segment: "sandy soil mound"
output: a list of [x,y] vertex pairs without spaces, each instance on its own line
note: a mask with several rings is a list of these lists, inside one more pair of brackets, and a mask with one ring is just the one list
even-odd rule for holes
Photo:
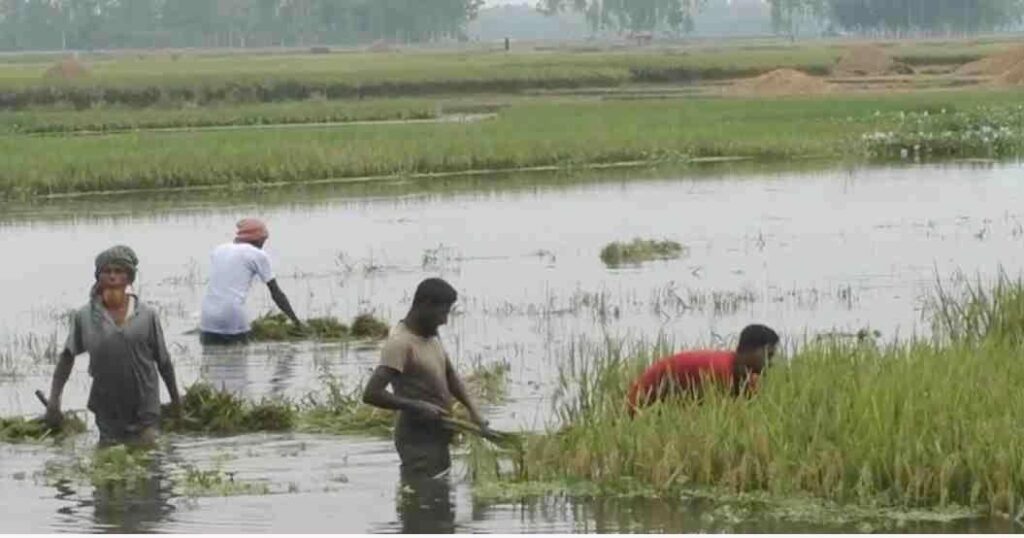
[[872,45],[865,45],[849,49],[837,62],[833,69],[833,73],[840,76],[876,76],[902,74],[913,74],[913,69],[906,65],[898,62],[881,47]]
[[73,80],[83,78],[89,75],[88,69],[80,62],[76,59],[72,58],[67,58],[62,60],[47,70],[44,75],[44,79],[63,80]]
[[793,69],[784,68],[772,71],[755,78],[737,82],[732,89],[734,93],[744,95],[802,95],[826,93],[832,89],[831,85],[821,79]]
[[962,76],[1000,76],[1024,64],[1024,45],[977,61],[966,64],[957,69],[956,74]]
[[1014,67],[1004,73],[995,79],[992,83],[998,86],[1024,86],[1024,62],[1020,62]]
[[377,40],[368,46],[366,50],[370,52],[398,52],[398,48],[394,46],[388,42],[384,40]]

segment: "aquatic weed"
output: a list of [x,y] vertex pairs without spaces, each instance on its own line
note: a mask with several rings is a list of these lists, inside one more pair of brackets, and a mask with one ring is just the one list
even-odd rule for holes
[[687,251],[681,244],[670,240],[655,240],[636,238],[629,242],[614,242],[607,245],[600,251],[600,258],[608,267],[616,267],[627,264],[639,264],[646,261],[675,259],[680,257]]

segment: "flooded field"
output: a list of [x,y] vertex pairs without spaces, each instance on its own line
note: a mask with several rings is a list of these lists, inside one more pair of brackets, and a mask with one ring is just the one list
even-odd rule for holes
[[[263,217],[270,226],[269,250],[280,283],[301,317],[332,315],[346,320],[369,310],[392,323],[402,316],[416,284],[426,276],[445,276],[461,293],[456,312],[442,336],[458,368],[504,361],[511,365],[508,400],[486,408],[494,426],[504,429],[540,429],[552,419],[548,406],[561,358],[582,342],[663,334],[682,345],[717,345],[754,320],[773,325],[790,344],[826,332],[878,331],[883,339],[929,331],[919,308],[937,280],[956,273],[990,278],[1002,267],[1013,276],[1024,237],[1024,165],[962,165],[796,172],[714,169],[676,173],[617,171],[587,181],[445,180],[443,185],[424,183],[336,186],[288,194],[180,196],[143,201],[128,197],[60,201],[41,205],[0,208],[0,246],[8,262],[0,265],[4,307],[0,313],[0,415],[33,415],[43,411],[32,391],[48,388],[54,360],[66,335],[63,316],[86,301],[95,253],[114,243],[129,243],[141,257],[137,292],[159,308],[182,387],[202,378],[255,398],[271,394],[298,397],[321,388],[325,375],[354,387],[370,373],[378,358],[376,346],[352,344],[255,344],[243,350],[203,352],[195,334],[210,248],[232,237],[234,221],[249,214]],[[23,515],[0,525],[2,531],[352,532],[429,531],[441,532],[772,531],[802,532],[872,530],[854,523],[783,519],[742,508],[691,501],[544,498],[522,503],[476,502],[458,463],[450,490],[426,507],[399,502],[397,458],[390,440],[365,436],[251,435],[223,438],[175,437],[153,464],[160,468],[144,493],[125,500],[53,470],[88,453],[97,436],[94,427],[71,446],[0,445],[0,499]],[[685,247],[679,259],[608,269],[598,256],[605,244],[637,238],[670,239]],[[254,488],[224,497],[185,493],[200,469]],[[65,406],[82,409],[90,382],[81,359],[64,393]],[[919,531],[1004,530],[1000,522],[908,524],[900,529]],[[252,315],[270,310],[269,293],[255,285],[249,302]]]

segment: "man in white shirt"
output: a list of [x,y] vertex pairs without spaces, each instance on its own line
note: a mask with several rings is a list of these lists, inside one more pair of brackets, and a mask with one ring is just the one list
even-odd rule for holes
[[224,344],[247,343],[251,327],[245,309],[246,299],[253,277],[257,277],[268,286],[272,299],[281,311],[301,328],[301,323],[294,313],[286,296],[277,284],[268,256],[262,249],[269,235],[266,225],[257,218],[245,218],[236,224],[236,236],[233,242],[220,245],[212,251],[210,277],[202,305],[200,324],[200,339],[202,344]]

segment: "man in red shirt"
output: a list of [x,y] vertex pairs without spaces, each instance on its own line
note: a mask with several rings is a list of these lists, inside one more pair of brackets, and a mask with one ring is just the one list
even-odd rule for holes
[[738,396],[744,387],[749,391],[756,387],[757,379],[773,357],[779,341],[778,333],[766,326],[755,324],[744,328],[740,335],[739,343],[735,352],[708,350],[682,352],[655,362],[631,385],[627,398],[630,417],[640,408],[660,400],[669,394],[688,394],[698,398],[706,381],[731,389],[733,396]]

